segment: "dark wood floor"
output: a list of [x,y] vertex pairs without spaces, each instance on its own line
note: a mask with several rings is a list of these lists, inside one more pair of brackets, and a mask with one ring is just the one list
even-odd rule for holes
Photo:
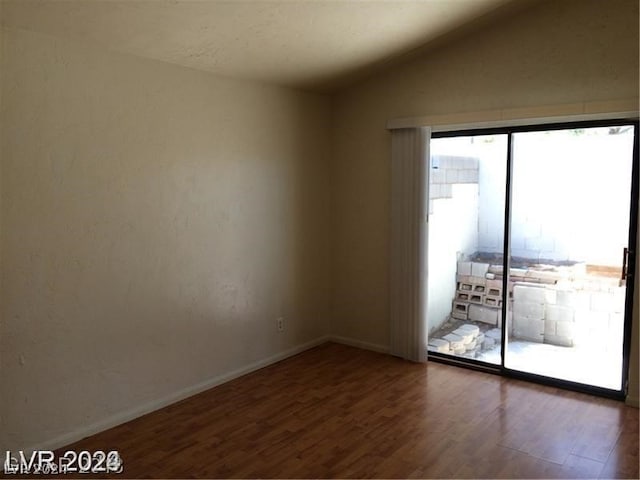
[[412,364],[392,357],[335,344],[327,344],[69,446],[70,450],[118,450],[123,458],[124,472],[118,477],[170,478],[181,477],[310,478],[503,478],[638,478],[638,410],[618,402],[434,363]]

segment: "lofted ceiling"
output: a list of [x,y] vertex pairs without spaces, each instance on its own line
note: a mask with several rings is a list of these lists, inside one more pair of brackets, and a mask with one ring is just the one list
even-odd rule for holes
[[395,58],[429,45],[472,23],[518,3],[513,0],[349,0],[229,1],[207,0],[3,0],[3,25],[96,44],[110,49],[228,76],[254,80],[296,88],[319,91],[330,91],[356,77],[364,75]]

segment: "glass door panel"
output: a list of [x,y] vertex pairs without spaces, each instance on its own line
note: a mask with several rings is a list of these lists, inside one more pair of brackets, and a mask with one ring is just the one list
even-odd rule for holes
[[629,240],[629,213],[633,155],[634,128],[632,124],[612,127],[584,128],[513,133],[511,194],[510,261],[508,296],[507,344],[505,351],[505,368],[615,390],[621,389],[626,290],[622,269],[623,251]]
[[429,350],[449,357],[462,357],[501,366],[502,278],[507,152],[507,134],[432,138],[430,145],[428,251],[428,275],[427,316],[429,335]]

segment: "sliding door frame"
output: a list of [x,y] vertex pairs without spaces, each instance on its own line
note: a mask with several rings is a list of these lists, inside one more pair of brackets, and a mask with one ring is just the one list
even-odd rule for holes
[[[629,226],[626,292],[623,336],[621,386],[619,390],[611,389],[515,370],[505,366],[505,360],[507,340],[507,328],[502,328],[501,349],[501,364],[497,365],[477,360],[451,356],[436,352],[429,352],[428,360],[450,364],[551,386],[615,399],[624,400],[627,394],[630,357],[633,302],[635,283],[636,250],[638,235],[638,208],[640,189],[639,178],[639,138],[640,132],[638,116],[596,120],[569,121],[500,127],[454,129],[443,131],[433,131],[430,138],[444,138],[462,136],[491,135],[507,135],[507,158],[505,186],[504,235],[503,252],[503,294],[502,319],[508,319],[508,292],[511,252],[511,213],[513,158],[513,134],[525,132],[632,125],[634,129],[632,168],[630,185]],[[503,327],[509,323],[503,320]]]

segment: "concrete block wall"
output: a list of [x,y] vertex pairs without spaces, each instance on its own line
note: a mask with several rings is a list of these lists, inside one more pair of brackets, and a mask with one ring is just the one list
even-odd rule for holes
[[457,156],[438,155],[432,157],[431,161],[429,193],[429,198],[433,200],[437,199],[452,198],[452,185],[457,184],[477,184],[479,180],[479,162],[477,158]]

